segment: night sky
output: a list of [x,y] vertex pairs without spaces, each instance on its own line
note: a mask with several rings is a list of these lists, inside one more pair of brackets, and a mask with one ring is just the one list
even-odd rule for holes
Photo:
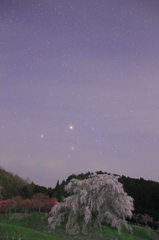
[[54,187],[57,181],[66,179],[69,175],[102,170],[111,173],[150,180],[159,181],[159,0],[29,0],[0,0],[0,7],[0,155],[0,166],[24,178],[28,178],[35,183],[43,186]]

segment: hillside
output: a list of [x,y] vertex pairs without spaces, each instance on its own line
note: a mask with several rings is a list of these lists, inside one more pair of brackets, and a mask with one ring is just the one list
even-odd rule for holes
[[24,187],[24,186],[28,185],[27,181],[25,180],[21,177],[16,174],[16,175],[10,172],[7,172],[4,168],[0,167],[0,185],[2,188],[1,195],[2,193],[3,199],[13,198],[12,197],[20,195],[21,191]]
[[14,218],[15,214],[0,215],[0,238],[5,239],[19,239],[41,240],[39,239],[53,240],[57,239],[62,240],[77,239],[98,240],[96,239],[105,240],[115,239],[122,240],[157,240],[158,236],[157,232],[153,231],[149,228],[145,228],[138,226],[132,226],[133,230],[133,235],[124,228],[123,227],[121,231],[121,235],[118,235],[118,229],[112,228],[108,225],[104,224],[102,227],[104,232],[100,233],[91,233],[84,237],[84,235],[74,237],[67,234],[61,229],[59,229],[56,231],[52,232],[47,223],[48,214],[44,213],[36,213],[29,215],[25,215],[24,218]]
[[[54,189],[43,187],[45,186],[40,186],[34,183],[29,183],[21,177],[12,173],[8,172],[0,166],[0,186],[2,186],[2,193],[3,199],[7,199],[12,198],[16,196],[21,196],[25,199],[26,198],[32,198],[33,195],[37,193],[44,193],[51,197],[57,198],[59,201],[63,201],[64,197],[68,196],[64,189],[65,185],[73,178],[79,179],[83,179],[87,178],[91,174],[90,172],[78,174],[78,175],[74,174],[70,175],[67,179],[62,181],[60,184],[58,180]],[[144,178],[136,179],[132,178],[123,176],[119,176],[119,180],[123,185],[124,189],[134,200],[135,213],[148,214],[152,217],[154,221],[159,221],[159,183],[154,181],[146,180],[142,179]],[[103,174],[107,172],[97,171],[96,174]]]
[[40,186],[32,182],[30,184],[29,182],[18,175],[7,171],[4,168],[0,167],[0,178],[1,194],[3,199],[9,199],[17,196],[21,196],[24,198],[32,198],[33,195],[37,193],[46,193],[50,198],[53,194],[53,189],[51,188],[47,188],[43,186]]

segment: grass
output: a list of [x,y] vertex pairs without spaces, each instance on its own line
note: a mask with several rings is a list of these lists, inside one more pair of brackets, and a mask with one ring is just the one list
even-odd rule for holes
[[[66,240],[66,238],[55,237],[55,236],[39,231],[39,229],[44,230],[44,227],[47,226],[47,221],[49,214],[41,213],[34,213],[22,219],[16,219],[10,218],[14,215],[12,214],[0,214],[0,239],[6,240],[10,238],[11,239],[15,238],[13,239],[30,240]],[[151,229],[138,226],[133,226],[133,235],[127,231],[124,227],[121,230],[121,235],[118,235],[118,231],[115,229],[107,225],[103,225],[103,232],[101,233],[95,233],[97,234],[105,236],[114,236],[119,240],[154,240],[153,234]],[[68,237],[67,240],[69,240]]]
[[103,226],[103,232],[102,234],[110,236],[117,236],[115,237],[119,240],[153,240],[152,231],[150,228],[146,228],[138,226],[132,226],[133,230],[133,234],[132,234],[129,232],[123,227],[121,230],[121,235],[119,235],[117,230],[114,228],[112,228],[108,226]]
[[40,231],[35,228],[40,227],[40,225],[47,225],[47,220],[48,216],[47,214],[39,213],[35,213],[31,215],[29,215],[23,219],[16,219],[12,218],[13,214],[6,214],[4,215],[0,214],[0,240],[2,239],[7,240],[11,239],[15,238],[13,239],[29,240],[63,240],[63,238],[56,237],[46,233]]
[[21,239],[38,240],[51,240],[55,239],[57,240],[61,238],[51,236],[51,235],[35,230],[23,227],[16,226],[8,224],[2,224],[1,222],[0,227],[0,235],[1,239],[15,238],[16,239],[21,238]]

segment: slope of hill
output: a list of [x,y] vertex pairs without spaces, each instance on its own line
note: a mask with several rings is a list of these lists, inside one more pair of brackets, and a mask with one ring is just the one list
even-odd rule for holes
[[29,182],[18,175],[7,171],[4,168],[0,167],[0,194],[4,200],[7,199],[9,199],[17,196],[21,196],[24,198],[32,198],[33,195],[37,193],[44,193],[48,195],[50,198],[53,194],[53,189],[51,188],[47,188],[43,186],[39,186],[39,185],[32,183],[34,182],[29,183]]
[[20,177],[16,174],[16,175],[10,172],[7,172],[4,168],[0,167],[0,185],[2,188],[2,190],[1,192],[3,199],[13,198],[12,197],[20,195],[21,190],[28,184],[27,181]]
[[[122,228],[121,233],[121,235],[118,235],[118,230],[107,225],[103,225],[103,232],[101,233],[91,233],[85,237],[83,236],[85,235],[73,237],[65,233],[62,229],[57,232],[52,232],[52,234],[48,228],[47,217],[48,219],[48,214],[42,213],[34,213],[34,214],[26,216],[22,219],[17,219],[13,218],[14,214],[8,214],[5,216],[2,214],[0,217],[0,238],[7,239],[28,239],[33,240],[38,239],[38,240],[42,239],[51,240],[57,239],[61,240],[72,239],[81,239],[94,240],[98,239],[103,240],[103,239],[108,240],[112,239],[115,240],[115,239],[122,240],[156,240],[154,236],[158,237],[157,233],[156,233],[149,228],[145,228],[138,226],[132,226],[133,228],[133,235],[124,228]],[[50,234],[46,233],[50,232]]]

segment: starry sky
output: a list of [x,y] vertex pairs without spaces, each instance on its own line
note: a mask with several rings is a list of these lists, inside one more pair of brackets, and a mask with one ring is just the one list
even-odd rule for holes
[[66,179],[69,175],[102,170],[111,173],[150,180],[159,181],[159,60],[159,0],[153,0],[61,0],[0,0],[0,121],[0,166],[24,178],[28,178],[37,184],[49,187],[54,187],[57,181]]

